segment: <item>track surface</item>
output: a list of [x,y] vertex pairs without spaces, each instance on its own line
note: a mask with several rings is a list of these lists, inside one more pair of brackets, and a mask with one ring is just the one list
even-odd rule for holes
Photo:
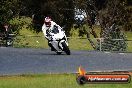
[[120,71],[124,71],[131,70],[132,72],[132,53],[126,53],[122,54],[116,53],[108,53],[93,51],[71,51],[71,55],[67,55],[64,53],[61,55],[56,55],[56,53],[51,51],[47,49],[40,49],[22,48],[9,48],[1,47],[0,50],[0,75],[7,75],[26,74],[33,74],[40,73],[38,74],[45,73],[73,73],[78,71],[78,67],[81,66],[86,70],[89,71],[113,71],[111,70]]

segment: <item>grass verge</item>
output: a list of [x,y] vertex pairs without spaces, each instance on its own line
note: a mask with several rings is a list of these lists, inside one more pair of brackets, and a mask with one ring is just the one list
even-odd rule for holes
[[92,84],[78,85],[76,81],[76,75],[74,74],[44,74],[42,75],[29,75],[13,76],[4,76],[2,77],[1,75],[0,80],[0,88],[130,88],[132,87],[132,83],[124,84]]
[[[16,36],[14,43],[14,47],[24,47],[39,48],[49,48],[48,45],[47,41],[44,37],[42,32],[38,33],[38,34],[30,30],[28,30],[24,28],[25,29],[20,30],[20,35],[24,35],[22,36]],[[76,38],[76,36],[74,37],[75,36],[71,37],[72,38],[68,39],[70,49],[73,50],[93,50],[93,49],[89,42],[86,38],[87,37],[83,38]],[[127,52],[132,52],[132,48],[131,44],[132,46],[132,41],[127,41],[128,46],[127,48]],[[132,33],[130,32],[126,32],[127,38],[128,40],[132,40],[132,35],[131,35]],[[96,42],[96,38],[95,40],[92,36],[92,40],[95,42]],[[34,35],[32,36],[29,35]]]

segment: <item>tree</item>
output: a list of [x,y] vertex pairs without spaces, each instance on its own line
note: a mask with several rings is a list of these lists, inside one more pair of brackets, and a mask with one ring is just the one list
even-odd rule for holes
[[[130,13],[128,15],[128,12],[126,10],[126,5],[127,1],[125,0],[73,0],[76,2],[76,6],[81,9],[85,10],[85,11],[87,15],[86,23],[89,25],[90,31],[87,31],[87,35],[88,39],[93,47],[93,48],[100,49],[96,45],[90,38],[89,34],[91,34],[96,38],[98,38],[97,34],[95,33],[93,25],[95,25],[95,21],[99,21],[101,28],[101,30],[100,37],[105,39],[106,40],[102,41],[101,42],[103,42],[103,46],[102,50],[126,50],[125,35],[120,31],[122,30],[124,25],[126,25],[128,20],[127,18]],[[111,39],[116,39],[114,38],[121,39],[123,40],[117,41]],[[100,43],[100,39],[99,41],[98,39],[97,41],[99,45]]]
[[[1,0],[0,3],[0,11],[3,13],[0,13],[0,21],[4,23],[5,22],[7,22],[15,16],[32,16],[34,20],[32,21],[36,24],[39,25],[37,29],[36,32],[40,32],[41,31],[41,27],[45,16],[51,16],[54,21],[55,21],[62,26],[66,25],[65,30],[68,35],[71,28],[75,21],[74,19],[75,13],[75,8],[79,9],[85,12],[86,13],[86,17],[84,21],[84,23],[88,25],[90,30],[87,29],[86,31],[82,32],[83,33],[85,32],[87,35],[88,39],[93,47],[93,48],[98,49],[98,48],[94,42],[90,39],[90,34],[92,34],[95,38],[99,38],[98,37],[94,29],[95,22],[98,21],[99,21],[101,28],[100,38],[101,37],[107,39],[108,36],[110,38],[113,39],[115,34],[117,39],[118,38],[125,39],[125,37],[121,37],[122,34],[123,36],[125,35],[121,33],[121,29],[123,29],[125,27],[126,30],[131,30],[131,20],[132,18],[131,13],[131,8],[127,8],[127,4],[129,6],[131,6],[131,1],[129,0],[36,0],[11,0]],[[123,46],[123,44],[125,44],[125,41],[122,41],[123,43],[119,43],[120,41],[118,41],[117,48],[119,44]],[[107,45],[108,42],[106,40],[102,43]],[[113,43],[115,42],[113,40],[110,45],[115,46]],[[112,34],[112,30],[115,30],[114,34],[113,32]],[[97,43],[101,41],[97,39]],[[125,48],[121,50],[125,50]],[[104,49],[105,51],[105,46]]]
[[[122,32],[121,32],[123,28],[123,25],[125,25],[127,21],[126,17],[127,17],[125,6],[126,4],[126,0],[107,0],[107,3],[105,9],[102,10],[102,12],[101,10],[99,14],[100,18],[99,16],[100,23],[102,30],[101,29],[101,34],[100,34],[103,39],[104,37],[104,40],[102,42],[102,50],[104,51],[108,50],[106,51],[125,51],[127,46],[125,39],[126,40],[125,34]],[[120,39],[118,40],[115,39]]]
[[[43,21],[45,16],[50,16],[54,21],[62,26],[65,26],[65,30],[67,35],[69,35],[69,32],[73,23],[74,17],[74,13],[73,9],[74,11],[74,6],[72,0],[44,0],[46,1],[40,0],[39,5],[38,7],[40,8],[36,8],[34,9],[39,9],[35,11],[36,20],[38,20],[38,21],[41,25],[42,27]],[[40,31],[41,31],[41,29],[37,30]]]
[[1,0],[0,3],[0,13],[1,11],[0,16],[0,21],[4,23],[5,22],[7,22],[11,19],[13,19],[11,18],[17,15],[19,15],[20,12],[22,8],[21,9],[22,5],[21,7],[21,1],[19,0]]

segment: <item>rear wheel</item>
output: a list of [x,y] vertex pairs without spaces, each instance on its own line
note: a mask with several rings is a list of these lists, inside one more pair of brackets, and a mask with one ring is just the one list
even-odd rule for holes
[[66,54],[69,55],[71,54],[69,48],[65,42],[62,42],[63,50],[63,52],[64,50]]

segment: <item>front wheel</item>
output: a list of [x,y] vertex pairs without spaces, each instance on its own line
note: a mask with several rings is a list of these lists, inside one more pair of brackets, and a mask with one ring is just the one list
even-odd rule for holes
[[62,42],[63,50],[67,55],[70,55],[71,54],[69,48],[65,42]]
[[57,52],[56,51],[57,55],[61,55],[62,52]]

